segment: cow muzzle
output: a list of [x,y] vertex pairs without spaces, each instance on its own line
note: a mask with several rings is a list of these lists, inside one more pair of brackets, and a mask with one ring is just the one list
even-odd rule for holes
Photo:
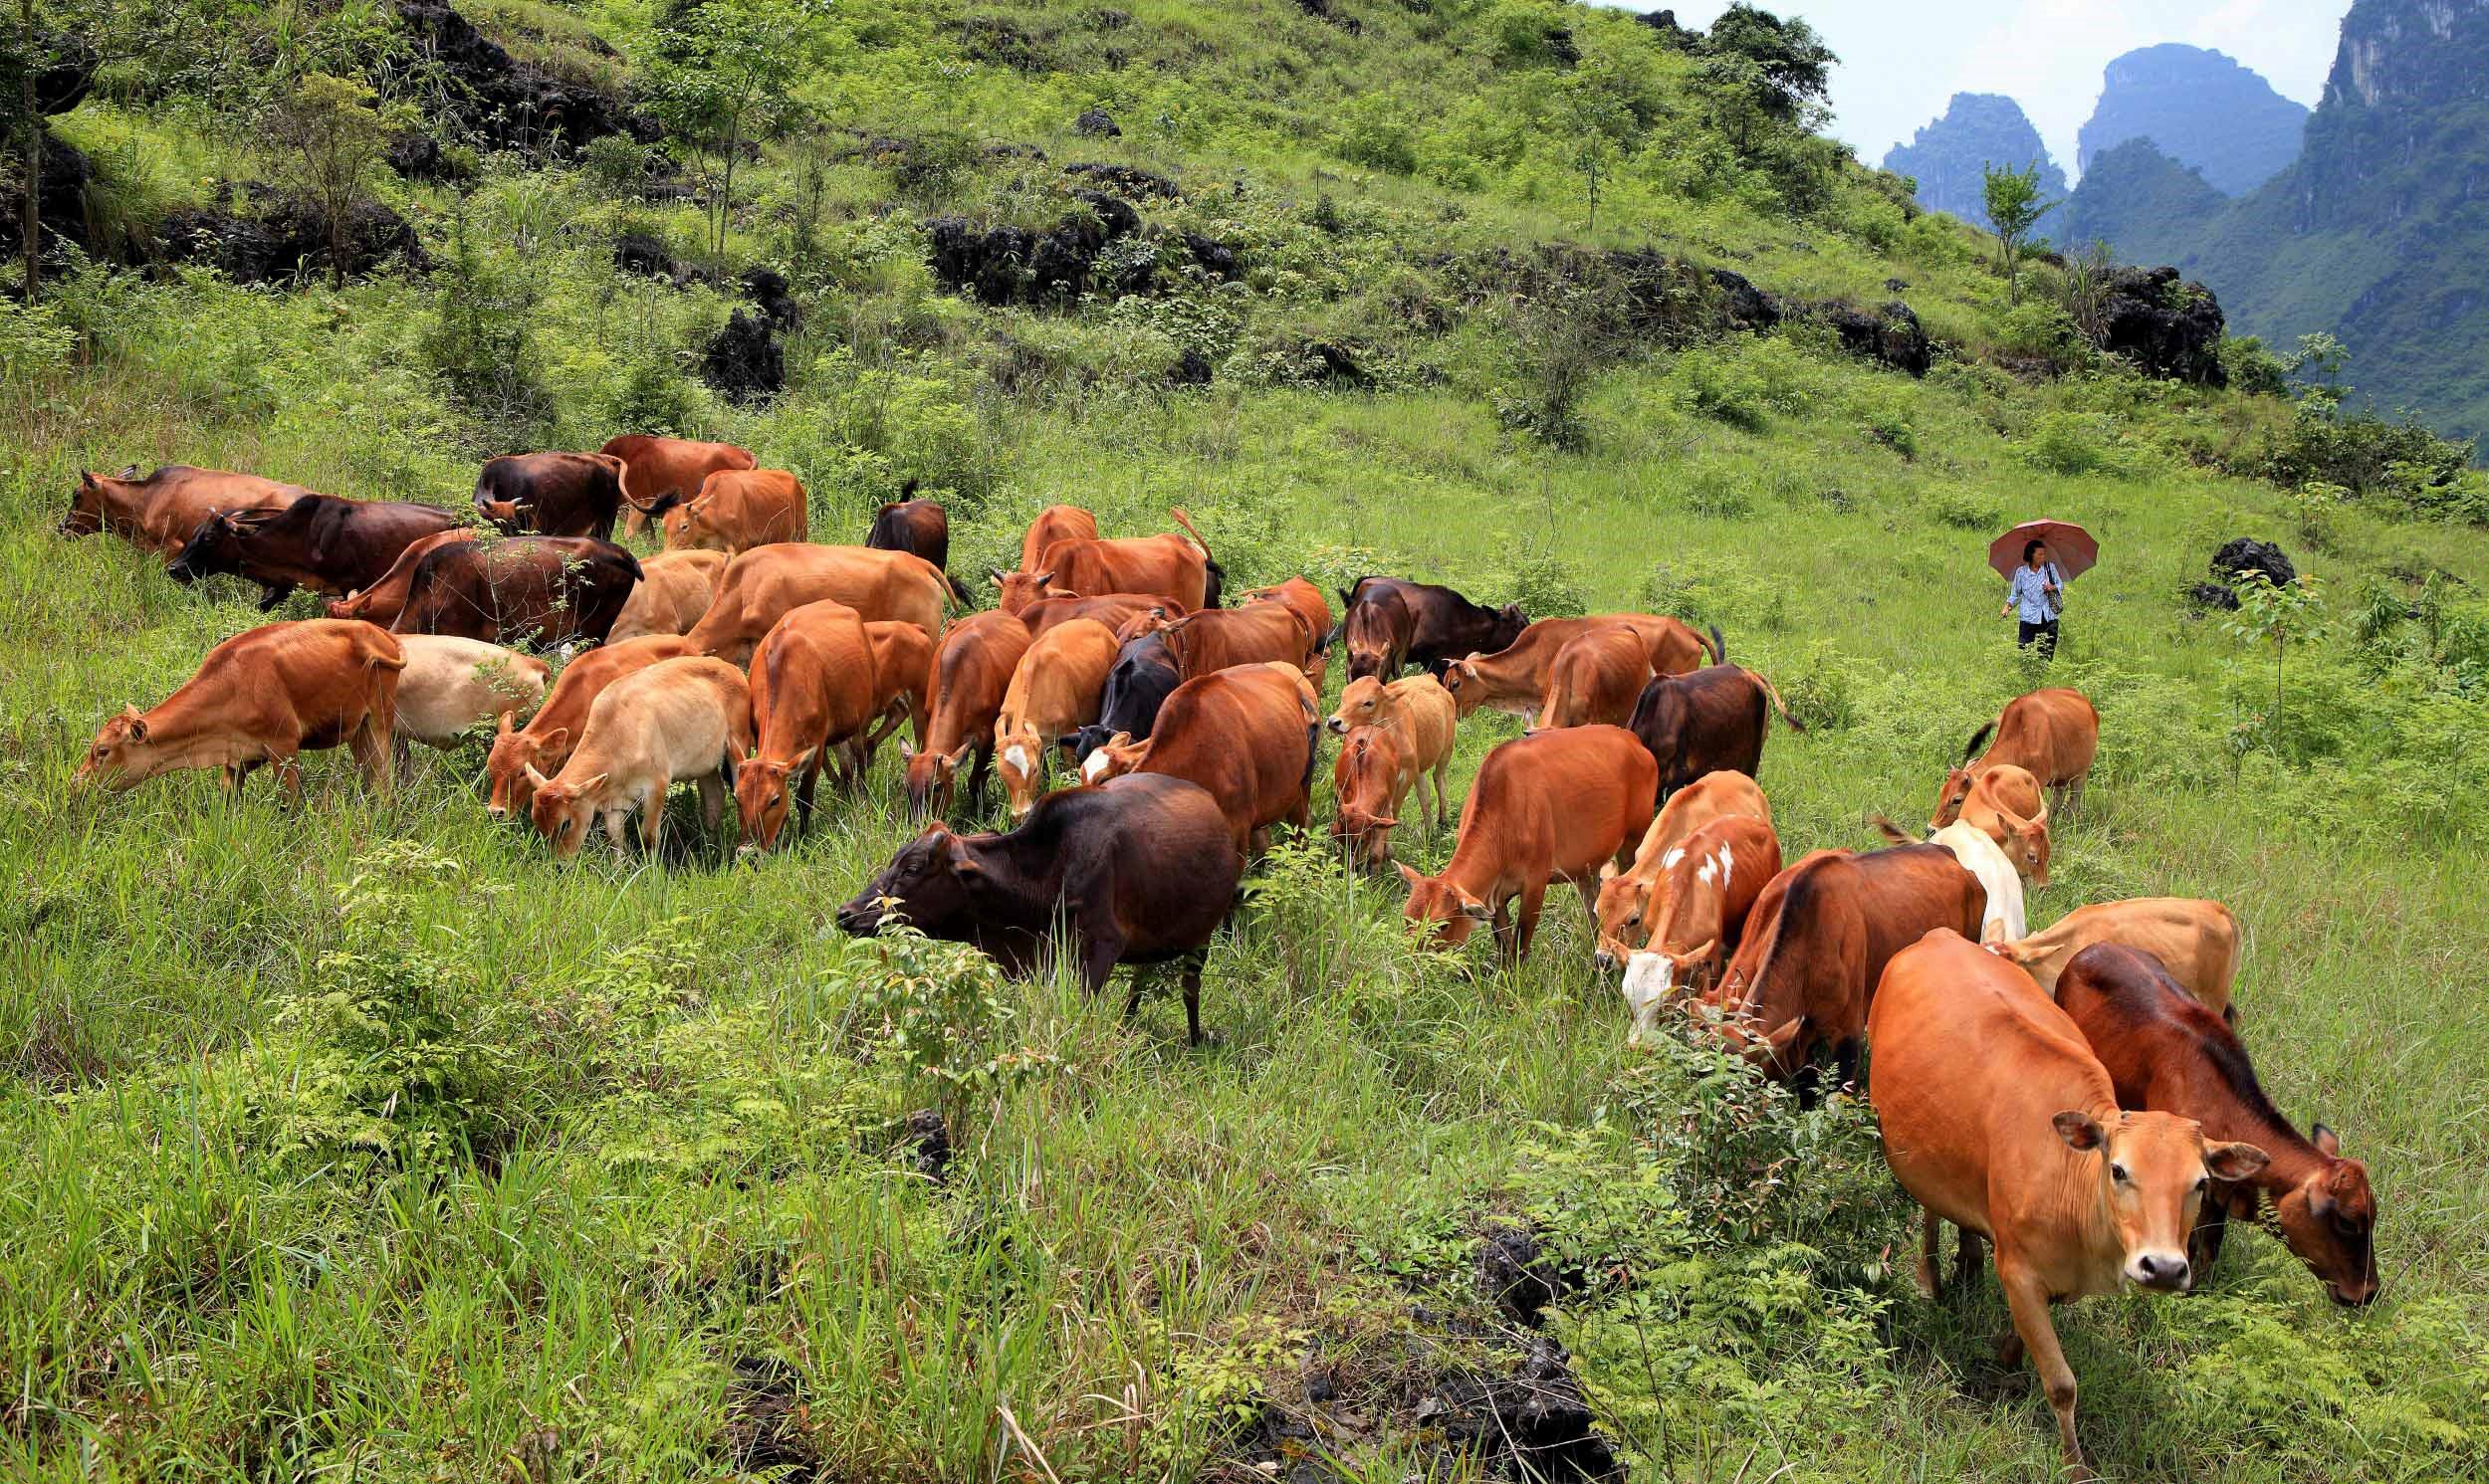
[[2191,1288],[2191,1266],[2184,1253],[2147,1250],[2130,1256],[2124,1270],[2127,1278],[2139,1286],[2155,1292],[2182,1293]]

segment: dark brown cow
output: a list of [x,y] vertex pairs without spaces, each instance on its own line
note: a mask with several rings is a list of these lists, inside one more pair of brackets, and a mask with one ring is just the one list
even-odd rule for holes
[[971,807],[981,807],[992,762],[996,724],[1013,678],[1032,641],[1026,626],[1012,614],[988,610],[961,620],[943,635],[933,668],[931,712],[920,748],[903,747],[910,818],[948,813],[953,803],[957,769],[974,755],[975,763],[967,785]]
[[1066,505],[1046,507],[1033,521],[1025,531],[1018,571],[1032,573],[1037,571],[1044,552],[1060,540],[1096,539],[1099,533],[1095,516],[1083,508]]
[[[1529,620],[1516,604],[1489,610],[1449,587],[1381,576],[1365,576],[1341,593],[1345,607],[1340,631],[1350,650],[1349,678],[1372,676],[1389,682],[1404,664],[1419,665],[1440,676],[1449,663],[1474,653],[1492,654],[1510,647],[1528,627]],[[1370,606],[1377,611],[1361,615],[1359,610]]]
[[1633,707],[1630,727],[1662,768],[1662,799],[1712,771],[1727,771],[1757,775],[1769,720],[1767,703],[1794,732],[1803,732],[1768,679],[1740,667],[1718,663],[1686,675],[1654,677]]
[[425,554],[414,569],[405,606],[392,626],[392,632],[452,635],[504,644],[530,639],[549,645],[578,641],[603,642],[622,610],[641,571],[630,552],[608,541],[579,537],[521,536],[488,542],[474,541],[447,543]]
[[[1179,963],[1191,1043],[1200,1044],[1199,987],[1208,945],[1229,914],[1244,867],[1216,800],[1198,784],[1150,773],[1051,792],[1010,833],[957,835],[937,823],[901,849],[888,866],[835,916],[841,932],[873,935],[893,913],[932,938],[975,945],[1016,976],[1039,970],[1058,924],[1065,929],[1086,990],[1100,991],[1118,964]],[[1127,1017],[1137,1006],[1147,979],[1136,973],[1125,1007]]]
[[1840,1084],[1854,1080],[1873,990],[1891,957],[1936,928],[1949,928],[1976,942],[1985,906],[1984,888],[1941,846],[1916,844],[1862,854],[1829,850],[1812,852],[1776,876],[1752,906],[1739,947],[1717,987],[1702,997],[1733,1013],[1720,1029],[1731,1045],[1773,1076],[1797,1084],[1802,1100],[1813,1101],[1816,1076],[1810,1058],[1819,1045],[1833,1049]]
[[2275,1109],[2261,1088],[2243,1046],[2225,1021],[2176,982],[2153,955],[2112,943],[2098,943],[2077,954],[2056,981],[2054,998],[2074,1020],[2114,1082],[2119,1107],[2165,1112],[2197,1121],[2208,1139],[2248,1142],[2266,1151],[2270,1163],[2242,1183],[2216,1182],[2204,1206],[2205,1220],[2190,1245],[2199,1282],[2217,1258],[2224,1220],[2253,1221],[2261,1204],[2270,1207],[2285,1242],[2341,1305],[2363,1305],[2373,1300],[2379,1288],[2373,1241],[2377,1206],[2363,1163],[2340,1158],[2338,1138],[2320,1123],[2309,1140]]
[[638,535],[648,525],[648,512],[668,495],[685,502],[695,497],[710,474],[724,470],[749,470],[758,466],[751,452],[735,445],[658,436],[631,434],[609,439],[597,452],[623,460],[624,530],[627,535]]
[[405,547],[375,583],[327,604],[328,617],[339,619],[361,619],[387,628],[395,624],[411,593],[413,575],[423,556],[443,545],[476,539],[478,533],[471,528],[459,526],[419,538]]
[[542,452],[493,458],[483,466],[471,501],[478,516],[504,532],[611,539],[623,497],[624,460],[613,455],[561,452]]
[[1054,626],[1074,618],[1091,618],[1119,632],[1134,619],[1161,609],[1179,619],[1188,611],[1172,599],[1150,594],[1118,593],[1087,597],[1059,592],[1016,606],[1006,602],[1001,609],[1018,615],[1034,638]]
[[282,509],[314,491],[249,475],[170,464],[139,480],[133,467],[117,478],[83,471],[70,507],[58,530],[72,538],[109,531],[168,562],[178,555],[207,518],[218,511]]
[[321,619],[264,625],[215,646],[192,677],[160,704],[142,713],[132,705],[104,725],[75,774],[77,784],[106,783],[122,791],[162,772],[217,767],[227,790],[238,789],[250,771],[268,763],[298,801],[303,791],[297,753],[346,744],[370,785],[384,790],[390,781],[396,689],[405,660],[396,639],[368,623]]
[[[880,506],[864,543],[869,548],[909,551],[941,569],[956,601],[973,608],[975,595],[947,570],[949,539],[947,513],[937,501],[910,498]],[[912,480],[906,490],[915,488]]]
[[1086,781],[1140,771],[1186,778],[1207,788],[1219,802],[1241,854],[1258,855],[1270,825],[1284,822],[1302,830],[1308,824],[1318,717],[1316,698],[1300,671],[1281,663],[1224,669],[1184,683],[1166,700],[1151,740],[1139,742],[1119,734],[1089,754],[1081,768]]
[[373,585],[412,541],[462,525],[454,514],[421,504],[354,501],[307,494],[282,509],[221,512],[204,519],[165,572],[184,585],[210,575],[237,574],[262,586],[261,610],[273,609],[299,585],[337,597]]
[[1184,678],[1190,680],[1233,666],[1275,662],[1306,669],[1316,636],[1308,631],[1302,618],[1284,603],[1254,603],[1234,609],[1208,608],[1164,622],[1159,630],[1176,658]]

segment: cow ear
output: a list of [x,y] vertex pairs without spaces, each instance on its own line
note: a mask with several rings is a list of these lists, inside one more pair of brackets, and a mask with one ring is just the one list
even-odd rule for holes
[[949,761],[954,768],[966,764],[976,744],[972,741],[961,743],[949,756]]
[[533,787],[542,790],[551,786],[551,780],[532,763],[524,765],[524,772]]
[[1132,735],[1127,731],[1118,731],[1108,740],[1107,746],[1119,749],[1132,747],[1133,743]]
[[577,787],[577,793],[584,795],[601,790],[608,780],[608,773],[600,772],[581,781]]
[[1395,861],[1394,865],[1399,874],[1412,889],[1422,886],[1427,878],[1415,870],[1405,862]]
[[1006,577],[1000,570],[990,569],[990,580],[999,587],[1006,584]]
[[548,731],[539,741],[540,748],[547,749],[559,749],[568,741],[569,731],[567,727],[558,727]]
[[145,742],[149,732],[148,725],[142,716],[136,714],[133,707],[130,712],[127,734],[129,739],[134,742]]
[[1492,917],[1492,912],[1485,904],[1473,898],[1463,896],[1458,903],[1460,916],[1478,922],[1490,922]]
[[2205,1167],[2214,1177],[2227,1181],[2239,1181],[2247,1179],[2266,1166],[2270,1160],[2265,1151],[2251,1144],[2231,1142],[2207,1145],[2205,1152]]
[[515,731],[515,712],[505,711],[498,717],[497,722],[496,734],[497,738],[511,736]]
[[2319,1152],[2329,1158],[2340,1158],[2341,1144],[2337,1133],[2321,1122],[2313,1126],[2311,1142]]
[[1603,882],[1614,880],[1620,873],[1619,869],[1614,861],[1610,860],[1601,865],[1598,878]]
[[912,760],[915,755],[914,745],[906,740],[901,740],[898,745],[900,758],[904,761]]
[[1395,816],[1374,816],[1369,819],[1368,827],[1372,829],[1389,829],[1396,828],[1400,821]]
[[2098,1122],[2086,1114],[2079,1111],[2068,1110],[2057,1113],[2052,1120],[2053,1127],[2068,1147],[2078,1152],[2088,1152],[2101,1148],[2105,1143],[2105,1134]]

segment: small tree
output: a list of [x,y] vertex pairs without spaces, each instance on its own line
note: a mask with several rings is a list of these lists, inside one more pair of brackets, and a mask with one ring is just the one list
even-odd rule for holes
[[321,216],[326,231],[331,288],[341,288],[350,255],[351,217],[385,151],[389,120],[376,106],[376,94],[361,82],[315,73],[303,79],[290,97],[271,110],[268,137],[281,153],[287,173]]
[[715,161],[711,250],[722,258],[731,217],[736,165],[746,146],[782,131],[800,111],[791,93],[809,56],[803,43],[814,8],[812,0],[712,0],[687,11],[660,32],[658,55],[647,77],[650,107],[672,136]]
[[2266,732],[2278,747],[2285,707],[2285,660],[2289,647],[2312,636],[2320,624],[2324,605],[2315,578],[2303,575],[2286,584],[2275,584],[2259,571],[2237,586],[2239,608],[2224,624],[2225,631],[2248,642],[2271,644],[2275,660],[2275,706]]
[[2039,166],[2036,160],[2020,170],[1988,164],[1982,168],[1984,208],[2000,243],[2000,266],[2008,280],[2010,301],[2018,305],[2018,263],[2035,225],[2060,202],[2042,200],[2039,184]]
[[1745,3],[1733,3],[1715,20],[1698,47],[1706,57],[1751,62],[1760,85],[1757,94],[1766,111],[1779,120],[1813,125],[1812,113],[1823,106],[1828,96],[1830,68],[1839,61],[1807,21],[1797,18],[1784,19]]

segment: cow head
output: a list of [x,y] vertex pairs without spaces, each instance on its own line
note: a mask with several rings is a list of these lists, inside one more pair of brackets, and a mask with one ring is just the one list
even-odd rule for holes
[[1649,941],[1650,915],[1656,884],[1633,873],[1620,871],[1612,861],[1600,867],[1601,884],[1595,910],[1598,944],[1594,963],[1603,970],[1611,970]]
[[1008,573],[996,571],[989,573],[999,589],[998,607],[1002,612],[1019,614],[1033,603],[1049,595],[1049,589],[1054,573],[1050,570],[1035,572],[1017,571]]
[[1518,640],[1532,622],[1517,604],[1508,604],[1495,611],[1494,620],[1484,652],[1492,653],[1507,649]]
[[556,727],[541,735],[514,729],[512,715],[502,715],[487,759],[488,795],[487,814],[496,820],[531,809],[536,788],[533,780],[545,766],[558,769],[568,756],[570,732],[566,727]]
[[1048,750],[1034,731],[1023,728],[1007,733],[999,732],[996,739],[995,765],[1004,782],[1009,800],[1010,816],[1016,820],[1025,816],[1045,790],[1048,779]]
[[1147,742],[1135,742],[1129,733],[1118,731],[1101,742],[1081,759],[1080,774],[1083,783],[1098,783],[1136,770],[1147,757],[1151,746]]
[[58,528],[61,534],[72,537],[81,537],[102,532],[108,504],[109,486],[116,482],[92,472],[82,471],[69,508]]
[[1481,654],[1474,652],[1463,660],[1451,662],[1439,681],[1455,700],[1457,718],[1466,719],[1482,704],[1486,688],[1475,663]]
[[165,761],[157,739],[152,736],[146,717],[133,706],[125,706],[121,712],[107,722],[97,734],[74,775],[73,784],[82,787],[103,783],[123,791],[163,770]]
[[2312,1143],[2324,1159],[2306,1179],[2274,1200],[2275,1214],[2288,1247],[2324,1284],[2329,1295],[2338,1305],[2357,1306],[2372,1302],[2379,1288],[2373,1242],[2377,1208],[2364,1163],[2339,1158],[2340,1141],[2332,1130],[2319,1123],[2313,1130]]
[[872,936],[895,916],[928,932],[938,932],[969,909],[969,890],[984,867],[959,837],[937,822],[899,849],[890,862],[859,894],[836,910],[835,921],[841,932],[854,936]]
[[808,747],[790,760],[762,760],[757,747],[734,769],[733,788],[743,838],[742,849],[758,852],[772,851],[788,817],[792,778],[802,770],[816,750]]
[[1412,933],[1424,940],[1431,932],[1444,947],[1457,947],[1465,943],[1478,924],[1492,922],[1494,914],[1490,905],[1439,877],[1426,877],[1404,864],[1396,864],[1400,875],[1412,890],[1403,915]]
[[2008,811],[1999,809],[1997,817],[2003,833],[1998,845],[2016,870],[2036,888],[2046,889],[2049,885],[2050,834],[2045,814],[2036,819],[2024,819]]
[[708,549],[726,551],[730,545],[725,532],[717,526],[712,499],[706,493],[690,501],[668,507],[660,517],[663,550]]
[[1370,676],[1351,678],[1343,691],[1338,708],[1325,724],[1333,735],[1346,736],[1354,727],[1376,725],[1385,694],[1382,682]]
[[558,860],[574,859],[583,844],[589,821],[596,811],[609,775],[601,772],[579,780],[549,777],[531,763],[524,772],[534,790],[530,805],[532,820]]
[[260,511],[214,511],[197,526],[188,541],[165,570],[168,577],[186,585],[211,575],[239,573],[242,569],[245,535],[264,523],[269,513]]
[[1338,806],[1332,834],[1345,844],[1351,863],[1364,867],[1378,866],[1390,857],[1391,834],[1399,822],[1395,814],[1400,801],[1395,796],[1403,759],[1397,743],[1389,734],[1369,727],[1353,732],[1344,745],[1334,774]]
[[929,751],[919,752],[903,739],[899,746],[904,765],[909,816],[912,821],[926,819],[929,815],[948,812],[953,799],[957,771],[973,753],[974,742],[963,742],[952,752]]
[[1656,1029],[1659,1010],[1671,1001],[1698,992],[1717,966],[1718,941],[1714,937],[1684,953],[1658,947],[1630,952],[1621,987],[1633,1019],[1628,1042],[1639,1045]]
[[2188,1238],[2212,1179],[2244,1180],[2266,1165],[2267,1155],[2251,1144],[2206,1142],[2197,1122],[2161,1112],[2120,1112],[2106,1125],[2085,1111],[2069,1110],[2053,1115],[2054,1134],[2079,1155],[2094,1157],[2101,1216],[2114,1225],[2122,1254],[2121,1272],[2131,1283],[2160,1292],[2185,1292],[2195,1277],[2188,1256]]

